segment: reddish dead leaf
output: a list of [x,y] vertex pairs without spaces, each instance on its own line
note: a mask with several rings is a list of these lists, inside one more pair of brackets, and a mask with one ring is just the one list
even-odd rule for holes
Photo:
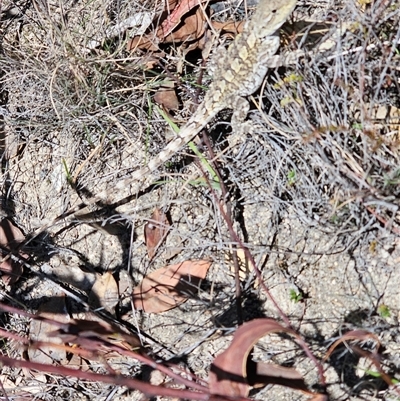
[[[165,13],[166,18],[163,20],[163,16],[159,17],[153,24],[159,27],[144,35],[139,35],[131,39],[127,44],[127,51],[134,51],[137,49],[156,51],[159,49],[159,44],[173,43],[175,44],[182,43],[181,47],[185,48],[183,54],[196,49],[203,49],[206,45],[207,41],[205,32],[207,18],[202,7],[198,7],[194,12],[192,10],[201,3],[203,3],[203,0],[183,0],[177,6],[175,0],[170,0]],[[212,28],[221,32],[221,36],[229,35],[234,36],[242,31],[244,22],[239,22],[229,21],[225,22],[211,21]],[[209,16],[213,11],[209,9]],[[159,21],[164,21],[159,25]]]
[[150,260],[153,258],[158,248],[162,243],[166,237],[168,233],[170,225],[167,216],[160,209],[156,209],[153,213],[149,222],[147,222],[144,228],[144,232],[148,255]]
[[115,314],[115,307],[119,301],[119,295],[118,286],[111,272],[106,272],[102,275],[96,275],[96,280],[93,286],[89,295],[89,301],[90,305],[96,308],[102,307],[111,314]]
[[[135,36],[127,42],[126,49],[129,52],[133,52],[137,50],[137,49],[149,51],[155,51],[153,52],[160,50],[158,46],[159,40],[155,34],[155,32],[143,35]],[[147,64],[149,63],[144,63]]]
[[155,32],[151,32],[145,35],[137,36],[128,41],[127,46],[127,51],[133,51],[137,49],[147,50],[151,50],[153,51],[158,50],[159,43],[179,43],[187,41],[194,41],[199,39],[204,34],[205,26],[205,19],[204,14],[200,8],[196,12],[183,18],[182,22],[176,30],[165,36],[162,26],[159,26]]
[[61,325],[59,329],[48,334],[52,336],[58,337],[67,343],[73,343],[79,345],[89,351],[98,351],[102,348],[107,348],[107,344],[113,344],[129,350],[136,350],[141,349],[141,343],[139,339],[136,335],[126,333],[120,329],[117,325],[106,322],[102,320],[71,319],[70,323],[63,325]]
[[164,38],[174,30],[178,26],[181,21],[183,16],[187,14],[191,9],[206,1],[204,0],[183,0],[177,5],[171,13],[164,21],[160,26],[161,34]]
[[293,368],[287,368],[272,364],[256,363],[249,358],[250,352],[259,339],[268,334],[275,333],[287,333],[297,337],[297,333],[290,329],[283,326],[271,319],[255,319],[255,320],[245,323],[237,330],[231,343],[227,350],[215,358],[211,366],[209,377],[210,393],[222,395],[229,397],[247,397],[250,386],[259,387],[268,384],[278,384],[300,390],[314,396],[316,395],[308,390],[300,373]]
[[205,278],[211,263],[205,260],[199,260],[197,261],[186,261],[182,263],[161,268],[153,272],[144,278],[142,282],[133,291],[133,301],[136,309],[151,313],[159,313],[176,307],[187,300],[197,289],[200,281]]
[[[0,223],[0,246],[8,250],[12,251],[18,248],[19,244],[25,240],[25,238],[21,231],[8,219],[3,219]],[[9,258],[0,264],[0,270],[2,273],[2,278],[5,284],[9,284],[11,285],[17,282],[21,275],[23,271],[23,265],[17,261],[13,261]],[[19,256],[23,258],[28,258],[28,255],[22,252],[19,252]],[[3,250],[2,257],[3,257],[7,254]]]
[[204,34],[205,26],[205,19],[203,11],[199,8],[194,14],[189,15],[185,17],[181,26],[176,30],[170,34],[164,37],[163,43],[167,43],[193,41],[197,40]]
[[333,344],[332,344],[323,360],[326,361],[330,356],[335,349],[341,344],[348,341],[360,341],[364,342],[369,340],[375,342],[375,349],[371,352],[354,345],[348,345],[354,352],[363,357],[370,360],[376,368],[380,374],[382,378],[387,384],[388,386],[392,386],[394,384],[392,378],[383,370],[378,352],[381,343],[378,337],[374,334],[370,332],[363,330],[354,330],[346,333]]
[[360,341],[364,341],[371,340],[376,342],[376,351],[380,346],[380,341],[378,337],[372,333],[364,330],[354,330],[346,333],[331,345],[324,358],[323,361],[326,361],[337,347],[344,342],[354,340]]
[[162,14],[157,16],[153,23],[154,28],[147,33],[138,35],[133,37],[132,39],[128,41],[126,47],[127,51],[134,51],[137,49],[156,51],[158,50],[158,44],[160,41],[160,37],[158,36],[160,33],[160,27],[159,23],[167,17],[171,10],[175,8],[178,0],[168,0],[164,10]]

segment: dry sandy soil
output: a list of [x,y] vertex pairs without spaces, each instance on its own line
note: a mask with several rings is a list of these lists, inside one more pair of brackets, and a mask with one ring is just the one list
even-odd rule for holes
[[[16,283],[1,283],[1,302],[58,319],[88,318],[89,310],[105,321],[115,320],[132,332],[139,332],[148,353],[158,360],[173,361],[200,378],[207,379],[211,362],[231,343],[233,333],[240,323],[264,316],[282,322],[282,316],[255,276],[253,264],[239,248],[246,245],[273,299],[320,361],[333,342],[350,330],[362,329],[377,335],[382,344],[380,364],[392,379],[400,378],[399,290],[400,286],[400,156],[400,56],[400,3],[396,1],[300,1],[291,19],[283,28],[281,53],[302,49],[307,53],[289,66],[270,70],[262,88],[253,96],[248,120],[254,123],[249,135],[231,136],[230,110],[222,112],[206,130],[214,153],[213,157],[200,140],[196,143],[208,160],[215,159],[224,184],[212,185],[205,165],[187,147],[153,175],[145,178],[139,194],[129,188],[113,193],[122,205],[102,205],[88,215],[55,220],[71,207],[123,179],[158,153],[173,136],[168,119],[182,126],[212,79],[206,66],[200,87],[199,61],[220,44],[210,34],[205,50],[200,48],[199,38],[171,43],[158,42],[159,51],[143,49],[127,52],[126,43],[137,34],[147,17],[156,21],[166,6],[158,2],[88,1],[2,3],[1,35],[2,211],[28,237],[41,227],[48,226],[23,247],[29,260]],[[140,392],[113,385],[4,366],[0,377],[10,400],[134,400],[143,398]],[[213,262],[207,276],[186,302],[162,314],[132,310],[131,289],[150,273],[166,265],[204,258]],[[399,399],[400,395],[384,381],[372,363],[349,348],[341,348],[324,365],[329,397],[333,400]],[[296,367],[310,388],[318,389],[319,380],[315,366],[299,346],[278,336],[265,336],[256,347],[253,358]],[[157,207],[166,213],[171,225],[167,237],[150,261],[142,228]],[[1,354],[20,359],[72,366],[70,354],[51,352],[49,357],[5,339]],[[31,339],[43,338],[43,329],[28,318],[2,312],[1,328]],[[156,384],[150,371],[130,358],[113,356],[106,360],[115,371]],[[305,394],[270,384],[249,394],[252,399],[284,400],[307,399]],[[212,5],[214,21],[243,20],[247,11],[243,3],[219,3]],[[159,99],[160,89],[169,85],[176,92],[179,107],[175,110]],[[234,257],[238,249],[241,295],[237,300]],[[104,361],[85,361],[88,371],[105,372]],[[140,14],[140,26],[127,28],[120,22]],[[221,36],[221,46],[231,39]],[[364,341],[364,347],[372,347],[373,342]]]

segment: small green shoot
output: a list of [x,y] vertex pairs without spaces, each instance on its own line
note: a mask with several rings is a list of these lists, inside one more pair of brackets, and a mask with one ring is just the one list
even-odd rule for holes
[[296,180],[296,171],[293,169],[287,173],[287,181],[289,186],[293,186],[295,184]]
[[396,186],[400,184],[400,168],[398,168],[389,176],[385,176],[384,183],[384,185],[386,188],[390,186]]
[[295,289],[290,289],[289,293],[290,299],[292,302],[297,303],[301,302],[303,300],[303,296],[301,292],[299,291],[293,290]]
[[339,224],[339,216],[337,214],[333,214],[330,218],[331,219],[329,219],[332,224]]
[[88,142],[91,147],[91,148],[95,148],[96,146],[93,139],[90,131],[86,125],[83,127],[85,134],[85,138],[87,142]]
[[[382,374],[379,372],[374,371],[367,369],[365,369],[365,373],[370,376],[373,377],[378,378],[382,378]],[[394,378],[391,378],[391,383],[394,385],[398,385],[400,382],[400,381]]]
[[354,123],[353,125],[352,123],[352,127],[353,129],[362,130],[363,128],[363,127],[361,123]]
[[285,78],[274,85],[274,89],[279,89],[284,86],[288,84],[290,84],[289,85],[298,83],[303,82],[303,77],[297,74],[292,73],[285,77]]
[[[202,164],[206,170],[210,173],[214,188],[214,184],[218,186],[220,189],[218,176],[210,164],[207,160],[201,153],[196,146],[191,140],[188,144],[189,147],[193,152],[196,156],[198,156]],[[179,133],[179,128],[169,117],[165,112],[156,106],[155,106],[157,110],[161,115],[174,131],[174,132]]]
[[64,158],[63,157],[62,162],[66,175],[67,182],[70,184],[72,184],[73,179],[70,171]]
[[380,316],[380,317],[385,318],[385,319],[390,317],[391,315],[390,310],[388,306],[384,304],[380,304],[382,305],[379,305],[377,311]]
[[188,180],[189,184],[195,187],[208,187],[208,185],[211,185],[211,188],[218,191],[219,190],[221,189],[219,182],[212,180],[208,182],[207,182],[205,178],[200,178],[193,180]]

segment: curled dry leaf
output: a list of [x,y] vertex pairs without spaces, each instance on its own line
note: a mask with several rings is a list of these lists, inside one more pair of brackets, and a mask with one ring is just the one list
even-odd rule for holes
[[209,385],[211,394],[217,394],[229,397],[247,397],[250,387],[260,387],[269,384],[278,384],[300,390],[312,396],[317,395],[308,390],[301,374],[293,368],[287,368],[273,364],[256,363],[249,359],[249,354],[259,339],[268,334],[275,333],[287,333],[297,337],[297,333],[290,329],[283,326],[271,319],[255,319],[255,320],[245,323],[237,330],[231,343],[227,350],[217,356],[211,366],[209,377]]
[[140,340],[136,335],[126,333],[116,325],[100,320],[75,319],[71,319],[69,323],[59,326],[59,329],[48,334],[59,338],[67,343],[73,343],[79,345],[89,351],[98,351],[102,348],[107,350],[107,345],[112,344],[130,350],[137,350],[141,349],[141,344]]
[[145,239],[149,258],[151,260],[154,256],[158,248],[165,239],[169,229],[170,224],[166,215],[160,209],[156,209],[153,213],[150,221],[146,223],[144,230]]
[[115,308],[119,301],[119,295],[118,286],[111,272],[105,272],[104,274],[96,276],[96,280],[93,286],[89,295],[89,303],[96,308],[102,307],[111,314],[115,314]]
[[[204,7],[198,7],[199,3],[203,3],[203,0],[184,0],[178,3],[174,0],[169,0],[168,5],[164,13],[154,24],[157,28],[149,33],[142,35],[137,35],[127,42],[127,51],[134,51],[138,49],[151,51],[155,51],[159,50],[159,44],[174,43],[174,44],[181,43],[181,52],[184,56],[188,52],[197,49],[203,49],[210,45],[207,36],[206,26],[207,18],[204,11]],[[244,22],[229,21],[225,22],[211,21],[213,32],[218,31],[222,31],[221,36],[227,35],[234,36],[242,31]],[[159,20],[163,21],[161,25],[157,25]],[[211,15],[213,10],[208,9]]]
[[[171,20],[167,18],[157,29],[156,31],[143,35],[139,35],[132,38],[127,44],[127,51],[133,51],[137,49],[157,51],[159,43],[181,43],[187,41],[196,41],[203,35],[205,28],[205,17],[201,8],[198,8],[195,13],[187,14],[189,10],[199,3],[198,1],[188,0],[184,0],[178,8],[173,11],[173,19]],[[169,9],[174,9],[176,2],[170,2]]]
[[324,358],[324,362],[328,359],[334,350],[341,344],[347,341],[353,341],[351,340],[360,341],[366,341],[370,340],[376,343],[375,353],[380,346],[380,341],[378,337],[374,334],[370,332],[363,330],[354,330],[346,333],[342,336],[336,341],[332,344]]
[[243,31],[244,23],[244,21],[238,21],[240,22],[232,21],[221,22],[217,21],[212,21],[211,25],[215,30],[224,32],[221,34],[224,35],[231,35],[235,36]]
[[163,36],[163,42],[166,43],[180,42],[193,41],[198,40],[203,34],[205,30],[205,22],[206,20],[203,12],[201,8],[198,8],[195,13],[185,16],[183,20],[181,25],[174,31],[167,35]]
[[[14,225],[10,220],[6,219],[2,219],[0,223],[0,246],[8,250],[12,251],[18,248],[19,244],[25,240],[25,237],[19,228]],[[5,284],[9,284],[11,285],[17,282],[21,275],[23,271],[23,265],[16,261],[12,261],[11,258],[8,258],[0,264],[0,270],[2,273],[2,278]],[[23,258],[28,258],[28,255],[20,251],[19,256]],[[5,257],[6,253],[3,251],[1,257]]]
[[174,30],[180,23],[184,15],[185,15],[193,8],[197,6],[201,3],[205,2],[205,0],[201,1],[197,0],[183,0],[178,4],[167,18],[163,22],[160,27],[162,34],[164,38]]
[[154,101],[158,104],[163,107],[163,109],[167,111],[174,110],[178,110],[179,106],[179,101],[175,89],[175,82],[171,80],[167,80],[157,91],[154,96]]
[[381,343],[377,335],[367,331],[363,330],[354,330],[346,333],[333,343],[324,357],[323,361],[326,361],[331,355],[336,348],[343,343],[353,341],[362,342],[373,341],[375,344],[373,351],[365,350],[357,346],[349,344],[347,345],[352,351],[365,358],[370,360],[375,367],[378,371],[382,379],[390,386],[394,384],[392,379],[383,369],[381,363],[380,356],[378,355],[378,351],[381,345]]
[[200,281],[205,278],[208,271],[212,263],[205,260],[198,260],[196,261],[186,261],[182,263],[168,266],[157,270],[146,276],[143,280],[133,291],[133,301],[136,309],[151,313],[159,313],[176,307],[187,300],[191,295],[196,292]]

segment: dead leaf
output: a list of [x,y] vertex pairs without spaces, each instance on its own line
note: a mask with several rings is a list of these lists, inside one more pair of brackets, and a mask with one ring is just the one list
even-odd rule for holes
[[223,35],[227,35],[227,34],[235,36],[243,31],[244,23],[244,21],[230,21],[232,20],[224,22],[216,21],[212,21],[211,25],[215,30],[223,32],[222,36]]
[[85,372],[90,370],[90,364],[88,360],[77,354],[72,354],[71,358],[68,362],[68,367]]
[[160,33],[160,21],[163,21],[168,15],[176,6],[178,0],[167,0],[164,11],[161,15],[157,15],[156,19],[154,19],[152,23],[155,28],[151,30],[147,33],[142,32],[133,37],[132,39],[127,42],[127,51],[134,51],[137,49],[156,51],[158,50],[158,44],[161,38],[156,35]]
[[379,338],[374,334],[370,332],[363,330],[354,330],[346,333],[331,345],[323,360],[326,361],[330,356],[335,349],[341,344],[347,341],[353,341],[351,340],[360,341],[366,341],[370,340],[376,342],[375,352],[377,352],[381,344]]
[[172,32],[180,23],[184,15],[185,15],[193,8],[206,1],[205,0],[201,1],[197,0],[183,0],[177,5],[171,13],[164,21],[161,25],[160,29],[164,38]]
[[158,248],[164,240],[169,230],[170,224],[166,215],[162,211],[161,209],[155,209],[150,220],[146,224],[144,228],[144,232],[145,238],[149,259],[152,260]]
[[163,109],[168,111],[173,110],[178,110],[179,106],[179,101],[175,89],[176,83],[172,80],[166,80],[163,84],[157,91],[154,96],[154,99],[156,103],[163,107]]
[[108,344],[113,344],[129,350],[137,350],[141,349],[141,344],[140,340],[136,335],[126,333],[116,325],[105,321],[93,316],[93,318],[98,320],[76,319],[71,319],[69,323],[61,326],[58,330],[49,333],[49,335],[57,337],[68,343],[73,343],[81,346],[90,351],[100,351],[101,347],[106,348]]
[[204,33],[205,27],[205,17],[201,8],[198,8],[195,13],[186,15],[178,25],[175,25],[172,29],[179,28],[174,31],[171,31],[171,27],[175,23],[166,23],[166,31],[163,25],[159,26],[155,32],[154,31],[147,34],[133,37],[127,44],[127,51],[133,51],[137,49],[147,50],[151,50],[153,51],[158,50],[159,43],[179,43],[198,40]]
[[360,329],[347,332],[331,345],[322,361],[326,361],[331,355],[334,350],[341,344],[345,342],[355,341],[362,342],[373,341],[375,344],[374,348],[371,353],[371,351],[362,349],[361,347],[355,345],[347,344],[347,347],[357,354],[370,361],[375,367],[379,373],[381,377],[386,383],[388,386],[392,386],[394,384],[392,379],[384,370],[381,363],[381,357],[378,353],[381,343],[377,335],[374,334],[365,330]]
[[255,319],[240,326],[236,332],[230,346],[221,354],[217,356],[211,366],[209,377],[210,393],[222,395],[229,397],[247,397],[250,386],[257,387],[264,386],[267,384],[278,384],[300,390],[314,396],[316,394],[309,391],[305,383],[301,374],[293,368],[288,368],[273,364],[256,363],[249,358],[250,352],[259,339],[268,334],[275,333],[287,333],[297,337],[297,333],[292,330],[281,325],[272,319]]
[[[127,42],[127,51],[134,51],[138,49],[150,51],[159,51],[159,44],[164,44],[173,43],[174,45],[181,44],[178,52],[184,56],[190,51],[209,47],[210,41],[206,30],[207,20],[203,7],[196,7],[204,0],[182,0],[179,4],[174,0],[170,0],[163,15],[154,21],[155,29],[143,35],[137,35]],[[220,31],[222,36],[234,36],[243,30],[244,21],[238,22],[234,21],[220,22],[211,20],[212,32]],[[207,7],[208,16],[212,16],[212,10]],[[159,21],[163,21],[160,26]]]
[[205,278],[208,271],[212,263],[203,259],[196,261],[188,261],[158,269],[147,276],[143,280],[138,286],[134,288],[132,296],[136,310],[142,310],[148,313],[159,313],[176,307],[183,303],[196,291],[201,280]]
[[102,275],[97,275],[96,280],[93,286],[89,295],[89,303],[96,308],[103,307],[107,311],[113,315],[115,314],[115,307],[119,301],[119,297],[118,286],[111,272],[106,272]]
[[[37,315],[49,319],[54,320],[58,322],[65,323],[69,322],[70,317],[66,309],[65,296],[61,291],[39,307]],[[38,349],[34,346],[34,342],[28,349],[29,360],[33,362],[51,364],[55,361],[62,363],[66,360],[66,352],[64,349],[50,346],[43,346]],[[48,342],[56,344],[62,344],[62,339],[52,336],[51,334],[58,326],[52,324],[44,321],[33,319],[30,323],[30,339],[37,341]]]
[[204,34],[205,28],[205,22],[206,20],[203,11],[199,7],[196,12],[196,13],[186,16],[183,21],[182,25],[176,30],[168,35],[164,37],[163,43],[167,43],[193,41],[197,40]]
[[[18,248],[19,244],[25,240],[25,237],[19,228],[14,225],[10,220],[6,219],[2,219],[0,223],[0,246],[8,250],[12,251]],[[1,263],[0,264],[0,270],[2,273],[2,278],[5,284],[11,285],[17,282],[22,274],[23,270],[23,265],[15,260],[13,261],[9,258]],[[20,251],[18,254],[22,258],[28,259],[28,255]],[[4,251],[2,253],[3,257],[6,255]]]

